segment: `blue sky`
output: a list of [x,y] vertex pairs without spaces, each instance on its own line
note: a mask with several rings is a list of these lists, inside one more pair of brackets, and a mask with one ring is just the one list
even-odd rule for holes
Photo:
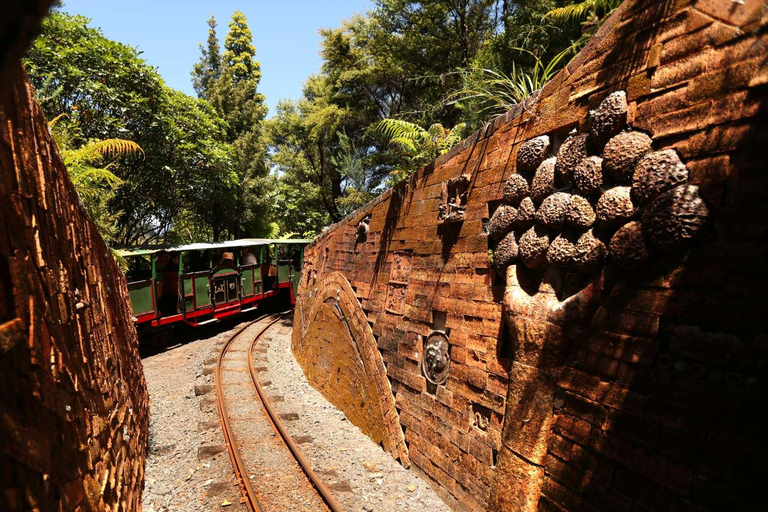
[[312,73],[318,71],[320,66],[318,28],[339,27],[342,20],[371,8],[370,0],[297,0],[282,2],[259,0],[153,0],[65,0],[64,11],[75,14],[81,14],[92,19],[91,25],[102,29],[106,37],[138,48],[150,65],[157,67],[169,86],[194,96],[189,74],[193,64],[199,60],[198,44],[207,38],[207,19],[212,13],[219,24],[217,30],[222,47],[230,16],[234,10],[244,11],[254,36],[254,42],[263,73],[259,91],[265,94],[272,114],[278,100],[282,98],[299,98],[303,81]]

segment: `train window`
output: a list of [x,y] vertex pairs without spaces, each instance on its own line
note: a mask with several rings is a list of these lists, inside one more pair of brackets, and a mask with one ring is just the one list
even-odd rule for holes
[[185,272],[195,272],[206,271],[210,269],[210,257],[207,251],[189,251],[184,254],[184,268]]
[[128,264],[128,269],[126,273],[126,278],[128,282],[132,282],[144,280],[151,278],[151,260],[149,255],[145,255],[143,256],[135,256],[127,258]]
[[278,253],[280,262],[284,264],[291,264],[296,267],[300,266],[301,256],[301,246],[297,244],[287,244],[278,246]]

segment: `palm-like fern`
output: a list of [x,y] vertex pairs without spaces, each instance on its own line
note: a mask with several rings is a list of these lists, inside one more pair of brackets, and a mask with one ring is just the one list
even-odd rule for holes
[[68,114],[60,114],[50,121],[48,125],[59,147],[62,158],[80,199],[103,237],[108,241],[112,238],[114,224],[119,214],[110,211],[107,204],[114,194],[115,189],[124,182],[112,172],[116,158],[138,154],[144,155],[143,149],[135,142],[122,139],[108,139],[90,142],[77,149],[70,148],[71,142],[65,130],[55,129]]
[[563,24],[574,21],[582,22],[590,22],[594,23],[607,17],[620,5],[622,0],[584,0],[584,1],[554,9],[545,14],[545,18],[550,18],[556,23]]
[[450,94],[445,104],[458,106],[465,109],[471,108],[475,113],[489,113],[493,118],[502,115],[516,105],[532,95],[554,77],[561,67],[561,63],[568,54],[568,50],[559,53],[546,64],[534,53],[528,50],[520,48],[513,48],[529,55],[534,59],[534,66],[528,70],[514,63],[510,74],[506,75],[491,69],[476,69],[466,71],[463,78],[464,87]]
[[406,178],[416,170],[430,162],[448,150],[462,140],[466,126],[465,122],[459,124],[448,130],[441,123],[436,123],[425,129],[418,125],[401,119],[386,118],[378,123],[375,130],[389,139],[389,143],[396,146],[405,154],[406,158],[400,168],[390,173],[392,185]]
[[621,4],[622,0],[585,0],[578,3],[551,10],[543,17],[550,19],[557,24],[563,25],[572,22],[581,22],[582,26],[582,34],[566,51],[575,53],[583,47],[592,37],[597,31],[600,26]]

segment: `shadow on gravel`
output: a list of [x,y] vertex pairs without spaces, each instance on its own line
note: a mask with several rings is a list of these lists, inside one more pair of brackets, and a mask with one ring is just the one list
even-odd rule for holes
[[[193,327],[180,322],[175,324],[154,329],[139,333],[140,358],[145,359],[185,345],[189,343],[209,338],[230,330],[243,323],[252,321],[262,315],[290,311],[290,309],[281,308],[274,304],[261,304],[256,309],[200,327]],[[285,325],[292,325],[292,318],[288,317],[279,323]]]

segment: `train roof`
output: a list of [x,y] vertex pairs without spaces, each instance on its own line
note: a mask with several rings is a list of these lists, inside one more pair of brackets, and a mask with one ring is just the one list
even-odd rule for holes
[[163,251],[173,252],[188,251],[199,251],[213,249],[234,248],[258,246],[273,244],[308,244],[312,241],[308,239],[252,239],[251,238],[212,243],[195,243],[182,245],[168,246],[155,246],[148,248],[126,249],[116,251],[120,256],[125,257],[147,255],[154,254]]

